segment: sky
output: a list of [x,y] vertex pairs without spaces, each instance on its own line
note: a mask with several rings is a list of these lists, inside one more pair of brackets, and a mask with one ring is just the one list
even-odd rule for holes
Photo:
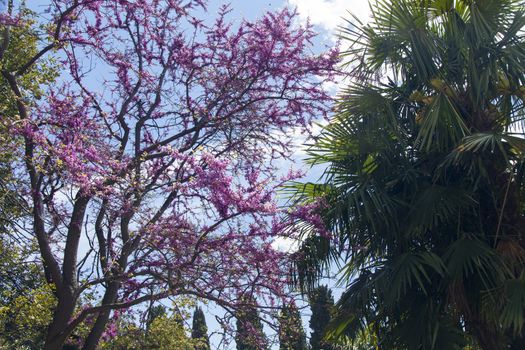
[[[363,22],[366,22],[370,14],[370,9],[367,0],[295,0],[263,1],[259,0],[247,1],[238,0],[232,3],[232,7],[237,11],[238,9],[252,16],[256,17],[264,12],[264,10],[281,8],[285,6],[297,9],[301,24],[309,23],[313,25],[318,35],[315,45],[317,50],[322,50],[326,47],[333,46],[337,40],[337,35],[340,29],[353,14]],[[274,243],[274,247],[284,250],[292,249],[298,244],[289,238],[278,238]],[[306,148],[302,144],[305,139],[298,134],[296,143],[298,146],[296,153],[296,160],[299,164],[303,163]],[[316,181],[322,174],[325,166],[318,166],[313,169],[307,169],[307,176],[303,181]],[[333,84],[333,86],[327,86],[333,94],[337,93],[338,84]],[[315,128],[314,132],[318,131],[322,128]],[[320,121],[323,125],[327,121]]]
[[[249,19],[253,19],[263,14],[265,11],[279,9],[285,6],[293,8],[297,8],[301,22],[305,22],[309,19],[310,23],[314,25],[320,34],[321,38],[334,40],[338,26],[344,23],[343,18],[350,18],[349,11],[364,22],[369,16],[370,12],[367,0],[233,0],[229,2],[234,10],[235,14]],[[212,10],[227,2],[222,0],[209,0],[210,10]]]
[[[338,26],[344,23],[343,18],[349,18],[349,11],[363,21],[366,21],[370,13],[368,0],[233,0],[229,1],[223,0],[209,0],[209,13],[213,14],[221,5],[230,3],[235,15],[240,18],[254,19],[262,15],[265,11],[279,9],[285,6],[293,8],[297,8],[301,21],[305,22],[309,19],[311,24],[315,25],[323,38],[334,38]],[[30,0],[26,1],[31,8],[36,5],[49,3],[45,0]],[[0,0],[0,12],[4,10],[7,0]]]
[[[297,9],[299,23],[304,24],[310,22],[319,34],[316,41],[314,50],[323,50],[327,47],[335,45],[338,27],[345,23],[344,18],[350,19],[349,11],[363,22],[366,22],[370,12],[367,0],[229,0],[208,0],[208,14],[212,20],[219,9],[222,5],[229,3],[232,9],[231,18],[238,20],[245,18],[252,21],[261,16],[267,11],[278,10],[286,6]],[[213,306],[209,305],[204,307],[208,314],[206,315],[209,331],[217,330],[219,326],[212,315],[217,311]],[[38,11],[42,9],[42,5],[48,4],[50,0],[27,0],[26,3],[32,8]],[[322,172],[322,168],[309,171],[308,180],[316,180]],[[303,324],[308,335],[309,308],[303,314]],[[283,249],[290,247],[290,242],[281,241],[275,243]],[[0,0],[0,12],[4,11],[6,0]],[[211,345],[216,345],[219,341],[218,337],[211,337]],[[334,288],[334,294],[336,298],[341,294],[341,290]],[[298,152],[297,160],[300,164],[302,153]],[[233,343],[228,349],[234,349]]]
[[288,6],[296,7],[303,22],[309,19],[312,24],[316,26],[319,31],[324,35],[333,38],[337,31],[338,26],[344,24],[343,18],[350,18],[350,13],[358,17],[361,21],[365,21],[369,16],[369,6],[367,0],[286,0]]

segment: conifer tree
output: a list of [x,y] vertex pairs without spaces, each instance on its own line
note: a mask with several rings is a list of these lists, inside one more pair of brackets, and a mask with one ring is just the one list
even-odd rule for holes
[[251,296],[246,296],[241,298],[243,306],[236,314],[237,321],[236,323],[237,329],[235,339],[237,346],[237,350],[260,350],[268,348],[268,342],[263,330],[263,326],[256,307],[256,300]]
[[292,304],[283,306],[281,313],[279,327],[279,338],[280,350],[304,350],[308,349],[304,329],[302,325],[301,318],[299,311],[295,305]]
[[149,329],[150,326],[156,318],[166,316],[167,312],[166,311],[166,307],[160,304],[158,305],[153,305],[149,308],[147,316],[146,325],[146,329]]
[[334,301],[331,290],[326,286],[320,286],[310,293],[309,300],[312,313],[309,325],[312,330],[310,341],[311,349],[314,350],[332,350],[335,348],[324,340],[323,337],[327,326],[331,319],[334,305]]
[[197,306],[194,312],[193,317],[192,330],[191,337],[199,343],[195,345],[195,350],[210,350],[209,338],[207,333],[208,329],[207,328],[205,316],[201,308]]

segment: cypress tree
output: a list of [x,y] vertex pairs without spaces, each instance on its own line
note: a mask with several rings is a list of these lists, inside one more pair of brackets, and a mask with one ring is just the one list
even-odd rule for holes
[[306,350],[307,346],[305,333],[303,328],[300,314],[298,309],[294,304],[290,304],[282,307],[279,323],[279,338],[280,350]]
[[151,305],[148,310],[146,321],[146,331],[148,331],[150,326],[156,318],[166,316],[167,312],[166,311],[166,307],[160,304],[156,305]]
[[235,339],[237,347],[237,350],[257,350],[268,349],[268,342],[263,330],[263,326],[258,312],[256,306],[256,302],[252,296],[241,297],[242,307],[237,311],[236,316],[237,321],[236,324],[237,329]]
[[208,331],[206,323],[205,316],[201,308],[197,306],[193,314],[192,331],[191,335],[192,339],[199,341],[195,346],[195,350],[210,350],[209,338],[207,332]]
[[311,318],[309,324],[312,331],[310,340],[311,350],[333,350],[334,346],[323,340],[326,327],[330,321],[332,316],[334,305],[334,301],[331,290],[326,286],[320,286],[310,293],[309,298],[310,307],[312,312]]

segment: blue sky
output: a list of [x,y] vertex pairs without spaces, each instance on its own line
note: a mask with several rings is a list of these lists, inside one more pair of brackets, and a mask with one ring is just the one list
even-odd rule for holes
[[[345,22],[341,19],[344,17],[349,18],[348,11],[350,11],[359,18],[365,22],[370,14],[368,0],[234,0],[229,2],[232,6],[237,16],[253,19],[261,15],[264,11],[282,8],[283,6],[296,7],[298,11],[301,21],[305,21],[309,18],[310,22],[316,26],[321,35],[324,39],[333,37],[336,31],[338,26]],[[221,5],[229,1],[219,0],[210,0],[209,4],[210,13]]]

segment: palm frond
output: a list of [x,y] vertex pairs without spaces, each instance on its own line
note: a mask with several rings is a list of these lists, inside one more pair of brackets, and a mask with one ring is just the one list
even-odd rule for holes
[[451,244],[443,255],[443,260],[446,265],[448,273],[451,279],[466,279],[473,276],[480,279],[484,289],[489,290],[496,287],[501,282],[512,276],[512,273],[500,257],[495,252],[491,247],[481,240],[468,236],[464,236]]
[[410,205],[411,210],[408,214],[407,233],[410,235],[425,235],[431,230],[446,222],[455,221],[460,213],[471,209],[477,203],[465,190],[458,188],[433,185],[424,189],[416,196],[414,201]]

